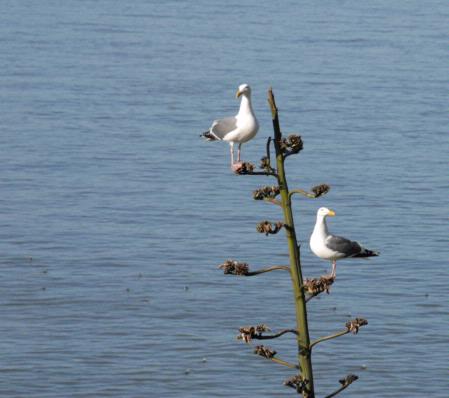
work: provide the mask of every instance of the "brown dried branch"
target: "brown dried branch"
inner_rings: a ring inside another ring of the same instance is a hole
[[[249,265],[246,263],[241,263],[235,260],[226,260],[224,263],[218,266],[219,269],[223,269],[224,274],[228,274],[242,276],[253,276],[272,271],[277,270],[285,270],[290,271],[290,266],[278,265],[272,266],[254,271],[249,271]]]
[[[324,292],[328,294],[330,290],[330,286],[335,282],[335,277],[331,275],[325,275],[318,278],[306,279],[303,285],[304,291],[310,295],[306,301],[308,301],[314,297]]]
[[[325,398],[331,398],[335,396],[339,393],[345,389],[355,381],[358,379],[358,376],[353,374],[350,374],[344,378],[339,380],[339,382],[342,386],[338,389],[332,393],[326,396]]]
[[[267,331],[271,331],[266,325],[262,324],[260,325],[247,327],[243,327],[239,329],[240,334],[237,337],[237,339],[242,340],[246,343],[249,343],[252,339],[256,339],[260,340],[277,338],[287,333],[292,333],[298,336],[298,332],[294,329],[286,329],[279,332],[275,334],[269,335],[263,335],[263,333]]]
[[[238,175],[260,175],[273,176],[277,176],[277,174],[273,171],[260,171],[262,172],[255,171],[255,165],[249,162],[242,162],[233,169],[234,173]]]
[[[269,221],[263,221],[258,224],[257,224],[256,228],[259,233],[263,233],[267,236],[270,234],[275,234],[279,232],[282,228],[284,225],[282,222],[272,223]]]

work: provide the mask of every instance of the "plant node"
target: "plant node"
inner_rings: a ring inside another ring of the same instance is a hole
[[[259,233],[263,233],[267,236],[270,234],[275,234],[279,232],[282,228],[284,225],[282,222],[272,223],[269,221],[263,221],[258,224],[257,223],[256,229]]]

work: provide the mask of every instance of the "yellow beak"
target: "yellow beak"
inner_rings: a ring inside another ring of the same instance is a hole
[[[329,216],[335,216],[336,215],[335,211],[331,210],[329,210],[328,215]]]
[[[236,98],[237,98],[241,97],[239,96],[243,94],[242,93],[241,91],[237,91],[236,94]]]

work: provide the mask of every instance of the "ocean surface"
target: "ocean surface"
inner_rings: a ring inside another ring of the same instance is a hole
[[[247,262],[254,268],[288,262],[285,234],[265,237],[254,230],[258,221],[282,219],[278,207],[252,200],[252,190],[276,182],[270,177],[235,176],[230,172],[228,144],[203,142],[199,136],[215,118],[236,113],[239,104],[234,95],[239,83],[249,83],[253,90],[253,105],[261,126],[257,138],[243,146],[243,159],[258,163],[272,129],[266,93],[273,86],[284,134],[301,133],[305,150],[286,161],[290,188],[306,188],[325,182],[333,187],[327,196],[314,200],[295,198],[294,211],[305,277],[320,276],[331,266],[311,254],[308,244],[317,208],[327,205],[338,213],[328,224],[332,232],[358,240],[382,254],[377,259],[339,261],[337,279],[330,293],[309,303],[309,320],[312,339],[341,330],[349,317],[365,317],[370,323],[355,336],[348,335],[317,346],[313,358],[318,398],[338,389],[338,380],[352,372],[361,378],[341,395],[347,397],[448,397],[448,303],[447,46],[448,3],[444,0],[283,2],[237,1],[18,1],[0,1],[0,397],[189,397],[291,397],[294,391],[282,385],[293,371],[254,355],[253,348],[235,339],[240,326],[265,323],[274,330],[295,327],[292,285],[287,273],[273,272],[249,279],[223,275],[217,266],[229,258]],[[284,360],[295,361],[296,342],[288,335],[268,343]]]

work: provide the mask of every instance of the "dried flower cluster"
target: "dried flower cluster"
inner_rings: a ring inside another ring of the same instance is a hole
[[[258,224],[257,223],[256,229],[259,233],[263,233],[267,236],[270,234],[275,234],[279,232],[282,228],[284,224],[282,222],[272,223],[268,221],[263,221]]]
[[[351,384],[359,378],[358,376],[353,374],[350,374],[344,378],[339,380],[339,383],[342,384],[343,387],[346,387]]]
[[[346,323],[346,327],[348,331],[348,332],[352,332],[353,334],[357,334],[359,330],[359,328],[368,324],[368,322],[366,319],[360,318],[356,318],[352,320],[351,320]]]
[[[279,186],[265,186],[261,188],[254,191],[253,192],[253,198],[256,200],[262,200],[266,198],[273,199],[278,195],[279,195],[280,191]]]
[[[310,279],[306,279],[303,286],[306,292],[311,295],[315,296],[323,292],[329,294],[330,286],[335,282],[335,277],[330,275],[326,275],[319,278]]]
[[[271,163],[269,158],[267,156],[263,156],[260,161],[260,165],[259,167],[267,172],[274,172],[274,170],[272,166],[271,168]]]
[[[284,381],[284,385],[293,388],[299,393],[307,392],[307,385],[308,381],[307,379],[303,379],[301,375],[296,375]]]
[[[283,138],[280,143],[280,147],[283,152],[284,152],[285,156],[298,153],[303,149],[303,142],[301,138],[301,136],[293,134],[286,137],[288,138]]]
[[[222,269],[223,269],[224,273],[224,274],[241,275],[247,275],[249,272],[249,267],[247,263],[241,263],[235,260],[227,260],[217,268]]]
[[[253,172],[254,172],[255,168],[254,164],[253,164],[249,162],[242,162],[238,167],[234,169],[234,172],[237,174],[243,175],[244,174],[249,174]]]
[[[240,334],[237,337],[237,339],[242,340],[246,343],[248,343],[254,338],[260,337],[261,336],[263,332],[270,331],[270,328],[263,324],[260,325],[247,327],[241,327],[239,330]]]
[[[330,190],[330,186],[326,184],[320,184],[322,185],[315,186],[311,189],[315,196],[315,198],[317,198],[325,194]]]
[[[256,354],[269,359],[273,358],[276,354],[276,351],[262,345],[259,345],[255,347],[254,352]]]

